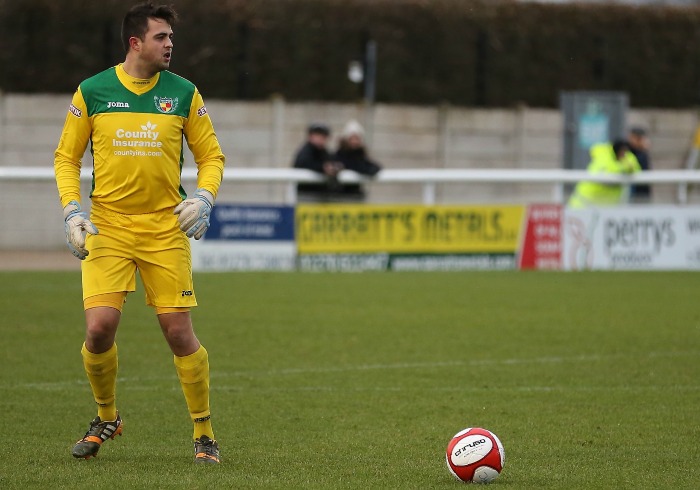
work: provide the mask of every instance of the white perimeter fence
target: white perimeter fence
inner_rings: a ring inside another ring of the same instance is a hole
[[[348,171],[341,172],[340,182],[369,182],[372,186],[386,184],[409,184],[421,186],[421,203],[428,205],[439,203],[437,187],[448,185],[500,185],[548,185],[551,190],[548,196],[544,195],[537,202],[564,203],[566,196],[566,187],[583,180],[606,183],[639,184],[659,184],[677,186],[677,204],[687,204],[690,186],[700,183],[700,170],[676,170],[643,172],[628,176],[592,175],[583,170],[545,169],[386,169],[370,180]],[[58,201],[53,167],[0,167],[0,203],[3,211],[0,215],[0,249],[28,249],[41,250],[64,246],[62,213]],[[234,195],[237,186],[255,184],[284,186],[283,200],[287,205],[297,202],[296,185],[301,182],[321,182],[324,178],[311,171],[289,168],[234,168],[225,171],[220,202],[231,202],[223,196]],[[81,174],[83,195],[87,197],[92,176],[91,169],[85,168]],[[196,169],[186,167],[181,174],[185,185],[196,181]],[[499,198],[503,202],[511,202],[512,198],[506,193]],[[465,203],[470,201],[465,191]]]
[[[422,186],[422,203],[428,205],[436,204],[436,185],[441,184],[551,184],[550,202],[563,203],[565,196],[564,189],[566,184],[574,184],[581,181],[590,181],[603,183],[642,184],[678,184],[678,204],[686,204],[688,197],[688,186],[700,183],[700,170],[676,170],[643,172],[631,175],[593,175],[584,170],[514,169],[386,169],[371,180],[351,171],[345,171],[340,174],[339,181],[346,183],[365,182],[383,184],[418,184]],[[309,170],[289,168],[233,168],[226,171],[222,180],[227,183],[280,183],[286,185],[285,204],[296,204],[296,183],[323,182],[323,177]],[[54,182],[55,178],[54,169],[50,167],[0,167],[0,181]],[[183,169],[182,178],[184,182],[196,180],[196,169]],[[90,181],[92,177],[91,169],[82,169],[81,181]]]

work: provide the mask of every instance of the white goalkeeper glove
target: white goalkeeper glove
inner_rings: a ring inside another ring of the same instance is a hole
[[[198,240],[204,235],[210,224],[210,216],[214,201],[213,195],[207,190],[201,188],[196,190],[192,198],[185,200],[175,207],[174,214],[178,215],[178,220],[180,229],[185,232],[186,236]]]
[[[73,255],[83,261],[89,253],[85,247],[86,233],[93,235],[99,234],[98,230],[89,219],[87,213],[81,210],[80,204],[76,201],[70,201],[64,208],[65,229],[67,245]]]

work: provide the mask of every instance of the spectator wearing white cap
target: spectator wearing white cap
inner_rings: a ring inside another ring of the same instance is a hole
[[[366,176],[373,177],[381,170],[381,166],[369,158],[365,143],[365,131],[361,124],[354,120],[350,120],[345,126],[341,133],[338,148],[333,158],[337,162],[341,165],[343,170],[351,170]],[[362,200],[365,196],[365,191],[361,184],[341,184],[337,190],[337,193],[343,196],[348,200]]]

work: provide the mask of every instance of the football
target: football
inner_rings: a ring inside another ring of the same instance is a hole
[[[467,428],[457,433],[450,441],[446,449],[446,462],[451,473],[459,480],[464,482],[489,483],[498,477],[503,468],[505,461],[505,453],[502,443],[496,435],[488,430],[481,428]]]

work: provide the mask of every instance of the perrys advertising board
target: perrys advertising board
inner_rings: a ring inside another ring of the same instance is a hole
[[[669,270],[682,269],[687,270],[700,269],[700,210],[692,207],[660,206],[641,207],[602,208],[581,210],[567,209],[563,220],[562,268],[566,270],[598,269],[613,270]]]

